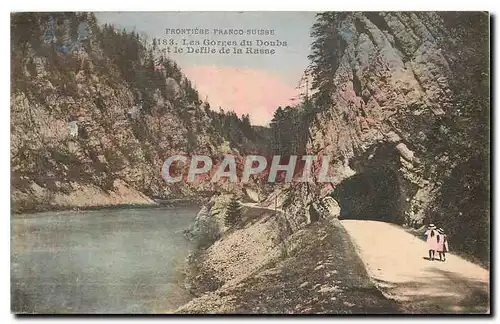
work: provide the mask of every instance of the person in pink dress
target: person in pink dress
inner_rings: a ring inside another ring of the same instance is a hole
[[[448,243],[447,236],[442,228],[437,229],[437,238],[438,244],[437,251],[439,255],[439,260],[444,262],[445,260],[446,262],[446,253],[448,250]]]
[[[436,227],[434,224],[430,224],[427,231],[425,233],[427,243],[429,247],[429,261],[433,261],[435,257],[435,254],[438,249],[438,244],[437,235],[438,235]]]

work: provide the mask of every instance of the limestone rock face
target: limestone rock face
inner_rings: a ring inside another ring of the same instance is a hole
[[[212,124],[213,117],[201,105],[196,92],[172,61],[168,72],[161,73],[153,70],[145,62],[147,54],[143,44],[132,35],[117,34],[106,28],[97,32],[96,22],[92,23],[91,46],[82,46],[78,51],[64,52],[54,50],[54,45],[42,41],[44,22],[51,13],[37,13],[16,15],[12,28],[14,35],[24,35],[23,30],[30,28],[35,31],[31,38],[14,38],[12,49],[11,132],[12,196],[13,210],[17,212],[49,209],[54,208],[92,205],[91,200],[79,203],[75,193],[81,187],[96,193],[95,204],[112,203],[119,193],[136,191],[129,199],[137,202],[142,195],[164,199],[194,196],[201,192],[214,189],[214,185],[208,181],[197,183],[182,182],[171,184],[164,181],[161,172],[165,158],[174,155],[207,155],[215,159],[224,153],[219,149],[225,140]],[[70,36],[71,21],[84,19],[73,12],[56,15],[63,35]],[[112,52],[117,46],[130,46],[131,51],[120,52],[118,58]],[[120,190],[115,187],[116,180],[121,180]],[[126,203],[126,197],[122,197],[115,202]],[[230,183],[224,185],[231,190],[236,186]],[[150,203],[150,199],[141,199],[145,203]],[[43,188],[43,195],[36,188]]]
[[[353,40],[346,43],[345,49],[341,54],[339,66],[333,78],[337,91],[331,94],[333,105],[321,113],[311,130],[312,138],[308,147],[311,152],[333,153],[340,157],[352,158],[356,150],[366,148],[379,140],[388,140],[396,142],[411,137],[416,130],[414,126],[399,125],[402,118],[429,122],[451,109],[451,92],[448,81],[451,76],[450,68],[430,30],[436,25],[427,23],[427,19],[440,20],[432,14],[406,13],[353,13],[343,20],[343,26],[353,31]],[[395,128],[390,126],[395,123]]]
[[[169,76],[166,80],[166,89],[169,94],[172,98],[177,98],[181,95],[181,91],[179,83],[174,79],[170,77]]]
[[[358,174],[370,174],[375,189],[359,188],[374,191],[387,186],[386,179],[370,169],[381,166],[390,169],[397,182],[391,184],[400,195],[383,199],[394,199],[393,205],[406,224],[416,227],[428,221],[440,223],[463,241],[468,240],[474,254],[485,256],[488,246],[486,239],[476,244],[473,237],[487,237],[488,219],[488,182],[487,177],[489,93],[488,71],[488,17],[485,13],[374,12],[334,13],[324,20],[330,23],[330,32],[341,37],[334,50],[325,45],[324,57],[339,64],[333,68],[327,66],[314,75],[322,101],[310,126],[306,154],[332,156],[333,179],[339,179],[338,183],[332,183],[334,193],[341,181],[353,176],[351,172],[345,172],[348,165]],[[307,206],[330,193],[317,185],[309,184],[292,190],[291,196],[303,198],[294,200],[285,210],[307,212]],[[332,84],[326,92],[321,84]],[[479,171],[468,168],[475,164]],[[467,228],[474,228],[473,232],[467,232]],[[325,104],[324,95],[329,99]],[[374,208],[372,203],[367,208]]]
[[[326,208],[331,216],[336,218],[337,217],[340,215],[340,207],[337,201],[336,201],[331,197],[327,196],[329,197],[326,197],[322,200],[323,204]]]

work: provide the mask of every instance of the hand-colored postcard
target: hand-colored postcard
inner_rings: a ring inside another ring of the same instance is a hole
[[[11,311],[16,314],[490,314],[490,16],[488,12],[343,12],[11,12],[10,164],[11,169]]]

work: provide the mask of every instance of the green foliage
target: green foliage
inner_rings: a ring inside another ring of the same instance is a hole
[[[11,15],[11,34],[12,40],[11,55],[13,91],[26,91],[34,81],[35,71],[33,60],[33,54],[40,57],[48,58],[48,76],[52,84],[61,91],[61,95],[73,97],[77,95],[75,76],[80,69],[81,63],[72,52],[65,53],[61,51],[55,51],[56,47],[76,41],[79,23],[86,22],[89,27],[91,42],[82,44],[83,48],[87,51],[98,71],[103,75],[116,74],[127,82],[132,91],[137,94],[136,101],[143,100],[143,111],[149,111],[154,104],[152,94],[158,89],[165,99],[173,101],[166,90],[166,79],[171,77],[180,84],[185,78],[176,63],[165,57],[160,57],[160,62],[165,70],[161,71],[155,69],[153,49],[148,47],[145,40],[140,38],[138,34],[134,32],[119,31],[114,26],[106,24],[100,29],[93,13],[16,13]],[[185,108],[191,105],[199,107],[198,93],[189,80],[184,80],[182,89],[184,94],[181,102],[176,102],[177,106]],[[54,33],[57,39],[56,43],[44,43],[43,39],[44,31],[48,30],[50,16],[54,21]],[[89,65],[82,64],[85,71],[89,72]],[[31,75],[24,75],[25,66]],[[92,49],[90,43],[94,44],[95,50]]]
[[[294,107],[286,106],[285,108],[279,107],[275,112],[272,120],[270,124],[272,139],[272,148],[273,154],[288,155],[304,154],[309,132],[309,126],[314,116],[314,112],[311,103],[306,100],[302,104]]]
[[[194,152],[195,148],[196,148],[198,143],[196,134],[190,129],[189,128],[187,135],[187,152],[190,153]]]
[[[76,94],[76,86],[74,79],[77,63],[76,59],[70,55],[65,55],[55,51],[55,46],[57,46],[69,36],[75,33],[78,23],[82,19],[81,15],[74,13],[13,13],[11,16],[11,64],[12,72],[11,76],[13,92],[22,91],[29,95],[27,90],[32,88],[36,75],[34,63],[34,55],[48,59],[48,64],[52,70],[58,72],[53,74],[50,80],[54,87],[64,95],[72,96]],[[58,41],[54,44],[43,44],[43,37],[50,15],[55,19],[54,32],[58,37]],[[28,76],[23,72],[26,67],[29,72]],[[68,29],[66,29],[64,22],[68,22]],[[45,97],[49,94],[44,93]]]
[[[230,146],[236,148],[242,153],[249,152],[254,153],[258,152],[264,154],[269,151],[267,147],[269,144],[269,135],[266,131],[251,125],[249,114],[242,115],[241,120],[234,111],[225,111],[220,107],[218,112],[211,110],[209,104],[205,103],[203,107],[210,120],[209,132],[215,136],[219,137],[219,144],[221,144],[225,141],[229,142]]]
[[[105,25],[102,31],[102,41],[99,43],[103,51],[116,65],[119,69],[119,71],[129,85],[138,95],[136,100],[143,100],[143,110],[149,112],[154,104],[152,94],[158,89],[164,98],[175,103],[174,107],[185,109],[190,104],[194,104],[196,107],[200,105],[197,91],[192,87],[191,82],[187,81],[183,85],[184,95],[179,102],[175,100],[167,89],[166,79],[171,78],[180,84],[184,77],[180,69],[176,63],[163,56],[159,56],[159,63],[164,69],[163,71],[155,69],[155,61],[153,48],[148,48],[145,41],[139,38],[138,34],[122,32],[117,31],[114,26]]]
[[[315,105],[322,107],[331,104],[331,95],[335,88],[333,81],[333,77],[340,63],[341,56],[347,44],[339,32],[340,23],[348,13],[342,12],[326,12],[317,14],[317,20],[312,28],[311,36],[314,40],[311,47],[311,53],[308,57],[311,62],[310,69],[313,78],[312,89],[317,90],[313,98]]]
[[[426,213],[432,221],[440,224],[449,231],[451,243],[455,240],[456,247],[485,261],[489,257],[490,185],[490,104],[489,25],[490,19],[488,13],[474,12],[441,12],[442,21],[434,20],[432,23],[439,32],[434,35],[435,41],[449,68],[450,74],[446,76],[452,95],[451,108],[444,109],[445,114],[441,116],[428,115],[416,116],[404,116],[394,122],[409,135],[407,139],[413,145],[426,177],[434,183],[443,183],[433,205]],[[312,88],[316,91],[313,97],[314,109],[322,109],[332,104],[329,99],[336,90],[333,81],[346,45],[341,33],[342,20],[347,18],[348,13],[325,12],[318,15],[311,34],[313,40],[310,69],[313,80]],[[282,132],[283,128],[290,127],[290,123],[284,122],[285,110],[280,110],[275,116],[273,123],[278,138],[293,138],[293,132]],[[384,20],[378,14],[364,13],[367,18],[382,29],[386,29]],[[287,153],[294,148],[290,144],[279,141],[278,149]],[[425,22],[429,22],[429,13],[418,13],[414,16]],[[355,24],[358,31],[369,32],[365,30],[363,24],[356,20]]]
[[[266,129],[255,130],[250,123],[250,115],[245,115],[240,118],[233,112],[213,112],[207,103],[203,108],[197,91],[175,62],[163,55],[135,32],[127,32],[108,24],[100,26],[92,13],[17,13],[12,15],[11,26],[11,94],[25,94],[29,105],[26,112],[31,114],[31,107],[47,110],[51,117],[60,121],[61,126],[83,115],[89,124],[87,137],[83,134],[85,127],[79,127],[79,137],[71,140],[77,143],[78,150],[70,164],[59,162],[69,169],[58,173],[53,178],[57,180],[96,184],[106,189],[112,188],[113,180],[120,178],[128,180],[133,177],[124,169],[127,163],[128,167],[146,168],[149,174],[170,150],[194,153],[200,150],[210,150],[227,141],[232,146],[227,150],[236,148],[243,154],[257,151],[261,143],[267,144]],[[29,180],[47,181],[45,174],[54,173],[55,165],[42,154],[36,156],[32,154],[15,160],[25,166],[14,176],[17,185],[29,187]],[[79,46],[65,46],[69,43],[75,43],[80,27],[86,25],[89,31],[87,40]],[[161,130],[167,120],[171,122],[180,121],[181,134],[169,134],[173,130]],[[103,145],[94,147],[89,145],[103,135],[112,141],[112,148]],[[138,179],[129,182],[143,192],[147,192],[147,183]],[[34,127],[27,129],[33,139],[44,123],[33,123]],[[135,118],[128,113],[131,106],[142,106],[141,113]],[[156,133],[166,131],[167,143],[160,143],[163,137]],[[37,145],[45,147],[44,138],[37,136]],[[117,127],[117,115],[120,122],[118,134],[113,134],[112,127]],[[82,95],[93,88],[97,91],[88,98]],[[161,180],[161,174],[155,172],[157,177],[151,181]],[[54,143],[60,151],[64,143]],[[184,136],[185,141],[177,141],[179,135]],[[56,156],[64,162],[67,156]],[[107,162],[101,163],[102,154]],[[159,127],[151,127],[156,121]]]
[[[235,225],[238,224],[241,219],[241,207],[242,207],[236,196],[232,196],[227,208],[224,220],[226,226],[230,227]]]
[[[40,27],[40,20],[44,14],[40,13],[30,13],[11,13],[11,42],[12,46],[15,50],[19,50],[23,52],[27,49],[28,44],[34,45],[36,47],[40,46],[42,33]]]
[[[489,236],[491,211],[490,206],[490,88],[489,17],[487,13],[471,12],[450,12],[441,14],[450,35],[441,39],[441,46],[452,71],[451,86],[454,96],[453,108],[436,122],[432,130],[433,144],[430,151],[436,156],[447,156],[448,166],[453,165],[451,175],[443,178],[443,186],[437,198],[437,203],[431,211],[431,216],[449,227],[450,239],[457,248],[478,257],[485,262],[489,262],[490,240]],[[430,155],[426,162],[431,160]],[[443,169],[447,166],[439,166]]]
[[[150,44],[136,33],[118,29],[111,24],[98,25],[94,13],[46,13],[18,13],[12,15],[11,26],[12,45],[11,50],[11,67],[12,92],[24,92],[30,101],[38,103],[43,107],[50,108],[54,98],[64,97],[78,101],[79,93],[76,76],[82,69],[86,77],[95,75],[112,87],[119,88],[126,86],[134,95],[132,105],[142,101],[142,112],[152,114],[156,103],[155,94],[159,93],[170,105],[165,105],[165,111],[154,110],[155,116],[160,116],[170,108],[179,116],[187,130],[187,151],[195,152],[198,147],[198,134],[206,130],[215,140],[217,144],[227,141],[241,152],[259,151],[256,142],[268,144],[262,131],[256,132],[251,125],[249,114],[240,118],[233,112],[213,112],[206,103],[203,107],[198,92],[184,75],[177,64],[162,54],[158,47]],[[63,45],[76,40],[79,26],[82,22],[86,23],[90,31],[89,40],[83,47],[89,58],[82,59],[77,53],[71,52],[66,53],[58,49]],[[143,121],[135,120],[132,124],[134,136],[141,141],[154,140]],[[106,99],[99,92],[93,100],[102,116],[106,116],[108,108]],[[37,76],[36,62],[40,59],[44,62],[45,76]],[[51,29],[52,25],[56,42],[48,42],[44,36]],[[48,80],[54,87],[47,90],[41,86],[40,77]],[[210,121],[208,125],[199,123],[207,117]]]

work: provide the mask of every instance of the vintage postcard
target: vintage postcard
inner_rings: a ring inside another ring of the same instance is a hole
[[[11,12],[11,129],[11,312],[19,314],[490,314],[490,15],[486,12]]]

